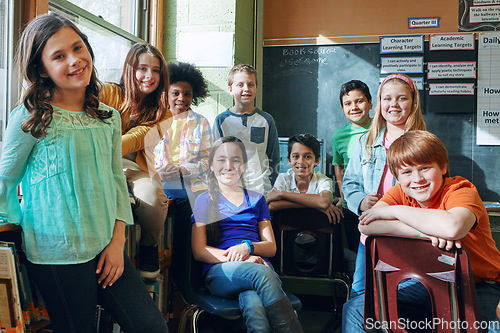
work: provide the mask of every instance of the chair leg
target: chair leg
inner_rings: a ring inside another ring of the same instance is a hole
[[[191,311],[194,311],[194,309],[197,309],[197,305],[189,305],[185,307],[181,315],[178,329],[178,333],[185,333],[185,329],[187,318],[187,317]]]
[[[202,313],[205,311],[197,307],[194,311],[192,318],[192,323],[193,333],[198,333],[198,319],[201,314]]]

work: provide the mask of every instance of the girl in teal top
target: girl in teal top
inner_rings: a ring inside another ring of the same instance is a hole
[[[37,17],[27,26],[21,37],[18,54],[22,79],[28,84],[22,104],[12,112],[6,132],[3,152],[0,161],[0,217],[4,222],[20,224],[23,230],[23,247],[29,262],[31,277],[37,284],[46,304],[52,324],[57,332],[96,332],[95,305],[102,304],[126,331],[167,332],[166,324],[130,261],[124,254],[125,225],[133,223],[126,182],[122,169],[121,148],[121,125],[119,112],[98,102],[99,83],[93,63],[93,52],[85,35],[71,22],[56,14],[51,13]],[[23,201],[19,204],[15,189],[21,181]]]

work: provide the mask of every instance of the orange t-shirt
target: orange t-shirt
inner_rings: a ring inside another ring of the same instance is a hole
[[[475,282],[486,280],[491,280],[500,281],[500,254],[491,235],[491,231],[487,212],[475,186],[466,179],[462,177],[446,177],[442,189],[428,208],[448,210],[455,207],[463,207],[469,209],[476,217],[476,223],[469,231],[465,237],[461,239],[462,245],[468,252]],[[381,200],[390,205],[402,205],[414,207],[420,207],[417,201],[404,193],[401,188],[400,183],[388,191]]]

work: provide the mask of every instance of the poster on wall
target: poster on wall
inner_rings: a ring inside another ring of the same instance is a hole
[[[428,79],[456,78],[476,78],[476,62],[472,61],[473,62],[468,61],[466,62],[428,62]]]
[[[458,30],[466,32],[481,31],[495,31],[500,29],[500,0],[459,0],[459,15]]]
[[[464,33],[460,34],[431,34],[429,37],[429,51],[450,50],[474,50],[475,44],[475,37],[474,33]]]
[[[423,57],[385,57],[381,59],[380,74],[401,73],[423,73]]]
[[[477,145],[500,145],[500,67],[495,64],[500,63],[500,32],[484,32],[479,35],[478,61],[477,104]]]

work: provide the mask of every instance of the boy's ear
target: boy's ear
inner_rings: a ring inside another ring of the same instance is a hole
[[[442,170],[440,170],[442,175],[444,176],[445,175],[448,173],[448,166],[446,163],[444,166],[440,168]]]
[[[316,166],[320,163],[321,157],[317,157],[319,158],[316,158],[314,166],[315,165]]]

